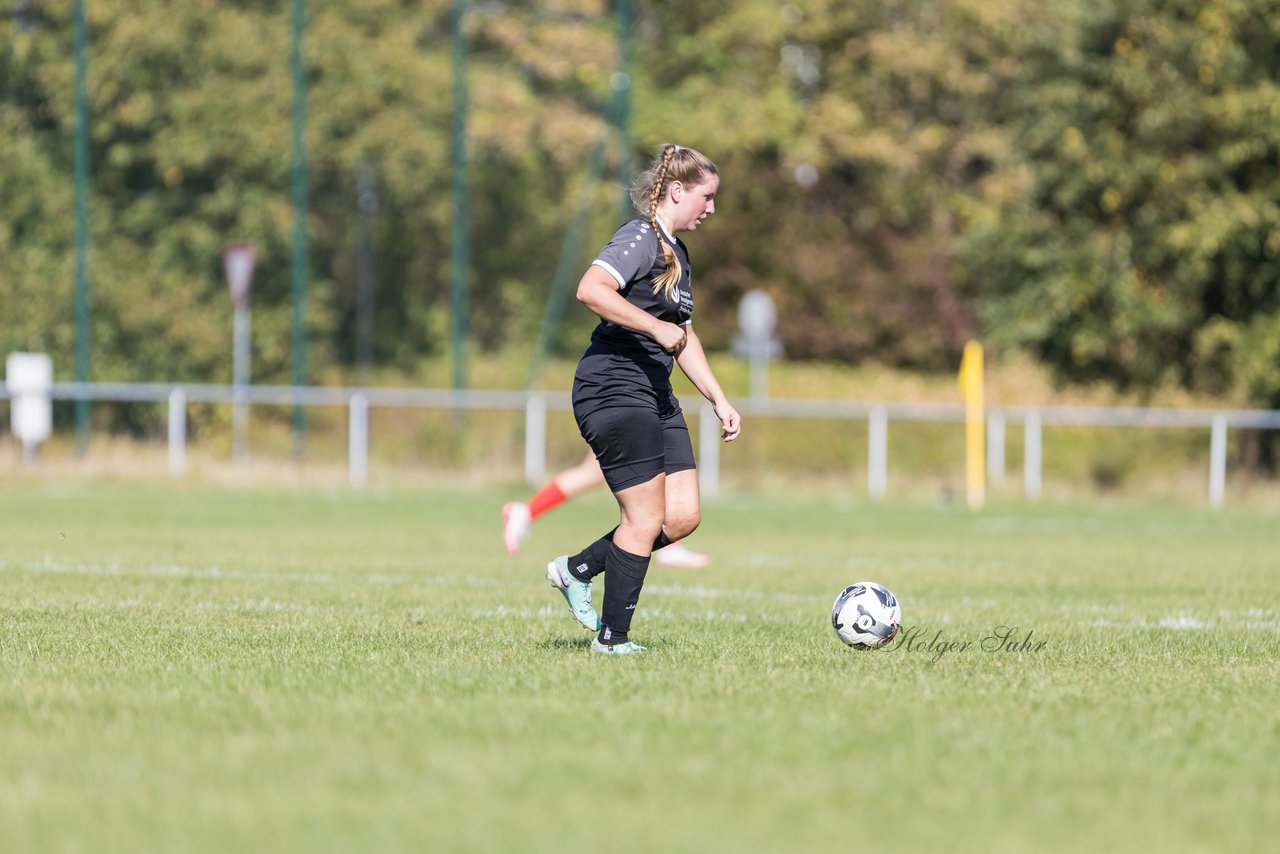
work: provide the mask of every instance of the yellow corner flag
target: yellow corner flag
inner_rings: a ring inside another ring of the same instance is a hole
[[[975,511],[981,509],[985,501],[985,450],[984,355],[982,345],[977,341],[968,341],[964,348],[958,379],[965,403],[966,465],[966,495],[969,508]]]

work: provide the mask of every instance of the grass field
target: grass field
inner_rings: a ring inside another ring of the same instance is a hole
[[[1276,517],[1260,510],[1134,506],[994,506],[980,514],[941,504],[874,505],[822,498],[724,497],[708,505],[694,545],[715,557],[707,571],[652,569],[632,632],[651,652],[619,661],[589,655],[588,638],[541,576],[545,560],[606,530],[614,514],[608,496],[591,496],[539,520],[524,560],[509,560],[497,540],[498,506],[516,493],[497,490],[361,493],[17,480],[0,488],[0,850],[13,852],[268,851],[551,851],[670,852],[867,850],[928,851],[1266,851],[1280,838],[1280,578]],[[854,580],[880,580],[899,595],[912,642],[876,652],[849,651],[832,634],[828,610],[837,591]],[[1010,626],[1016,650],[983,640]]]

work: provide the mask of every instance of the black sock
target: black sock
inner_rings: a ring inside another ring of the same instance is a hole
[[[570,574],[577,580],[587,582],[604,571],[609,549],[612,545],[616,527],[608,533],[588,546],[579,553],[569,557],[568,565]]]
[[[604,571],[609,548],[612,544],[616,528],[588,546],[579,553],[569,557],[569,572],[578,581],[589,581]],[[674,542],[661,530],[652,547],[653,552],[670,545]]]
[[[604,600],[601,614],[602,624],[599,640],[602,644],[613,645],[626,641],[632,619],[651,557],[632,554],[611,543],[606,563]]]

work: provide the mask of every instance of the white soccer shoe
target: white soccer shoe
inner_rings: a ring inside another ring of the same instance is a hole
[[[710,561],[708,556],[689,549],[680,542],[676,542],[655,552],[655,560],[660,565],[681,568],[704,568],[709,565]]]
[[[506,549],[511,556],[517,555],[522,544],[530,532],[532,519],[527,504],[520,502],[512,502],[504,505],[503,510],[503,541]]]
[[[590,651],[594,653],[613,655],[622,655],[635,654],[644,652],[648,648],[628,640],[612,646],[601,644],[598,638],[594,638],[590,646]]]

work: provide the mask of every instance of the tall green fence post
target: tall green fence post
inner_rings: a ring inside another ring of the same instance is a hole
[[[469,5],[468,0],[454,0],[452,26],[452,51],[453,97],[451,146],[453,214],[452,237],[452,315],[453,386],[458,391],[468,386],[467,348],[469,337],[469,185],[467,144],[468,92],[467,65],[468,41],[465,29],[465,21]]]
[[[291,58],[293,90],[292,155],[292,200],[294,215],[294,225],[292,262],[293,328],[293,386],[302,387],[308,385],[307,354],[307,295],[309,274],[308,213],[308,166],[303,134],[305,128],[307,91],[303,54],[303,39],[306,23],[305,0],[292,0],[291,20],[292,38]],[[296,400],[293,408],[294,448],[295,456],[301,457],[306,447],[306,412],[301,400]]]
[[[633,154],[633,142],[631,124],[631,106],[632,72],[634,61],[634,45],[632,0],[619,0],[617,10],[619,70],[614,76],[613,86],[615,93],[614,117],[617,127],[619,148],[618,175],[622,190],[619,223],[624,222],[630,218],[631,212],[630,185]]]
[[[361,165],[357,182],[358,237],[356,273],[355,325],[356,329],[355,357],[358,383],[362,385],[368,384],[374,359],[374,318],[375,260],[373,231],[378,202],[376,173],[372,163],[366,162]]]
[[[87,28],[85,14],[85,0],[75,0],[73,15],[74,45],[74,99],[75,121],[74,158],[75,278],[75,380],[79,383],[87,383],[89,370],[89,320],[88,239],[89,125],[86,86],[87,60]],[[78,453],[83,457],[87,451],[89,432],[89,400],[84,397],[77,397],[75,405],[75,417]]]

